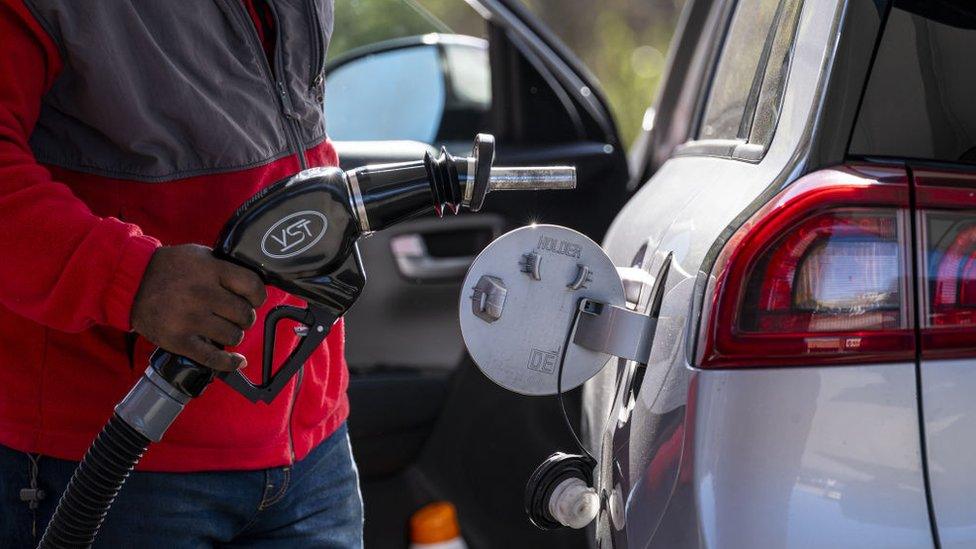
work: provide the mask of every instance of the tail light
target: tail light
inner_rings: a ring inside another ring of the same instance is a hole
[[[919,257],[922,272],[926,275],[920,283],[921,323],[921,353],[924,358],[944,358],[976,356],[976,177],[972,174],[922,170],[915,173],[920,238]]]
[[[702,368],[831,364],[914,359],[915,347],[912,307],[909,184],[904,171],[852,166],[813,173],[792,184],[757,212],[731,237],[716,260],[703,316],[704,336],[699,361]],[[976,300],[976,286],[970,294]]]

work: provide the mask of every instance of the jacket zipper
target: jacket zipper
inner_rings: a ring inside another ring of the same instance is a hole
[[[265,0],[275,22],[276,41],[274,51],[275,61],[273,69],[268,60],[253,21],[242,3],[237,0],[230,0],[235,6],[236,13],[244,18],[245,28],[245,33],[249,38],[253,51],[259,58],[265,70],[266,75],[273,85],[279,101],[279,109],[283,116],[289,150],[297,152],[301,171],[308,168],[305,156],[305,148],[297,130],[298,118],[285,83],[283,66],[283,55],[281,50],[282,40],[281,26],[277,10],[272,0]]]
[[[293,142],[297,148],[301,171],[308,168],[305,156],[305,149],[298,130],[299,121],[290,95],[287,89],[283,66],[284,60],[282,50],[283,39],[280,20],[274,0],[265,0],[269,8],[275,23],[275,31],[276,37],[274,53],[275,57],[274,69],[275,77],[282,103],[282,107],[286,118],[286,125],[292,135]]]
[[[284,83],[283,56],[281,50],[282,38],[281,27],[278,13],[272,0],[266,0],[275,23],[276,38],[274,55],[275,59],[275,68],[271,67],[260,41],[255,25],[243,4],[237,0],[229,0],[236,5],[236,13],[244,18],[245,33],[249,38],[253,51],[260,59],[265,69],[266,75],[273,85],[278,97],[280,110],[284,117],[286,132],[290,151],[297,151],[301,170],[307,169],[307,163],[305,157],[305,148],[296,129],[298,122],[290,96]],[[292,391],[287,417],[287,427],[290,462],[294,464],[296,457],[292,426],[293,413],[300,389],[303,376],[303,366],[298,372]]]
[[[322,38],[323,30],[315,0],[309,0],[305,3],[308,10],[308,16],[311,23],[311,36],[313,44],[313,56],[310,63],[310,73],[309,78],[310,86],[310,90],[315,90],[323,84],[324,76],[325,49],[323,37]]]
[[[275,24],[276,41],[274,54],[275,58],[274,68],[286,118],[286,125],[292,133],[298,152],[301,171],[308,168],[305,156],[305,148],[297,130],[298,120],[291,98],[286,88],[284,75],[282,47],[283,43],[280,20],[275,3],[271,0],[265,0],[272,14]],[[296,460],[295,448],[292,425],[295,407],[302,383],[304,367],[303,365],[298,371],[292,392],[287,417],[287,427],[290,461],[293,465]]]

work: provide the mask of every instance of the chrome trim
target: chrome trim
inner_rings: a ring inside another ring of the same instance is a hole
[[[467,172],[465,177],[462,204],[463,207],[469,207],[472,200],[476,166],[477,166],[477,147],[471,156],[467,157]]]
[[[358,178],[355,171],[348,171],[343,173],[345,174],[350,197],[350,205],[358,218],[360,228],[363,233],[367,233],[371,232],[367,214],[360,189]]]
[[[514,167],[503,167],[493,166],[489,177],[488,192],[503,190],[549,190],[576,189],[576,167],[568,166]]]
[[[159,442],[172,423],[183,410],[190,398],[175,388],[153,368],[149,367],[125,397],[115,408],[115,412],[123,421],[142,435],[155,442]]]

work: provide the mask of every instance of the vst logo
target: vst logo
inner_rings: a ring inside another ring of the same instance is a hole
[[[325,234],[329,223],[325,215],[316,211],[307,210],[291,214],[281,219],[271,226],[263,236],[261,245],[262,251],[267,257],[274,259],[283,259],[298,255],[315,245]]]

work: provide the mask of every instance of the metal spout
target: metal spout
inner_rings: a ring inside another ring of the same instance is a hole
[[[497,191],[520,190],[564,190],[576,188],[576,168],[569,166],[515,167],[493,167],[491,169],[488,184],[488,192]]]

